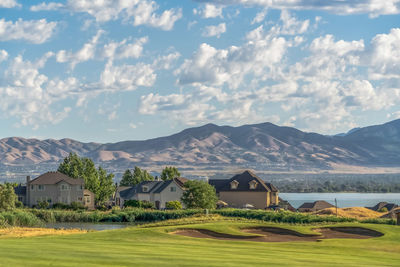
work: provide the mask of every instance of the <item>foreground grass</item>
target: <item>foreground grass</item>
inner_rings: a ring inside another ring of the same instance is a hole
[[[63,236],[50,236],[23,238],[14,238],[0,239],[0,266],[96,266],[100,265],[113,266],[264,266],[268,265],[297,266],[400,266],[400,227],[388,225],[376,225],[353,223],[339,223],[334,226],[358,226],[370,228],[385,233],[383,237],[368,239],[332,239],[319,242],[297,242],[267,243],[244,241],[233,241],[193,238],[168,234],[180,228],[204,228],[216,231],[235,234],[242,228],[265,225],[281,227],[306,232],[321,225],[309,225],[305,226],[297,225],[268,223],[259,221],[228,218],[219,219],[214,217],[209,220],[196,219],[192,222],[180,223],[177,219],[172,226],[168,221],[163,224],[128,228],[124,229]]]

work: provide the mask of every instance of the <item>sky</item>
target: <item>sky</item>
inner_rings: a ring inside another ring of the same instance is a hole
[[[0,0],[0,138],[15,136],[30,138],[70,138],[86,142],[113,142],[125,140],[140,140],[172,134],[189,127],[199,126],[209,123],[234,126],[265,122],[294,127],[304,131],[332,134],[346,132],[353,128],[383,123],[400,118],[400,0],[356,0],[352,1],[284,0],[172,0],[165,1],[139,0],[78,0],[56,1]]]

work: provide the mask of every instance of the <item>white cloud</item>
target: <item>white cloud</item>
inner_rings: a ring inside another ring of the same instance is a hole
[[[7,51],[3,50],[0,50],[0,62],[5,61],[7,60],[8,56],[8,55]]]
[[[2,116],[9,117],[15,117],[19,119],[17,126],[32,126],[35,130],[43,123],[49,123],[56,124],[63,120],[72,109],[69,107],[64,107],[60,110],[52,110],[52,104],[67,97],[70,91],[76,90],[77,82],[74,78],[70,78],[63,81],[56,79],[51,80],[45,75],[39,72],[44,67],[48,59],[54,55],[51,53],[46,53],[44,56],[35,62],[28,61],[24,61],[22,56],[17,56],[11,61],[9,66],[3,75],[0,87],[0,109],[2,112]]]
[[[193,10],[193,12],[196,16],[197,14],[204,18],[214,18],[218,17],[222,18],[223,17],[222,14],[223,8],[222,6],[218,6],[211,4],[205,4],[202,8],[196,9]]]
[[[63,63],[68,62],[69,62],[72,69],[76,66],[76,64],[87,61],[94,58],[96,49],[96,46],[100,37],[104,32],[105,31],[99,30],[95,36],[78,51],[74,53],[63,50],[61,50],[57,53],[56,58],[57,62]]]
[[[36,44],[40,44],[45,42],[50,39],[54,32],[57,26],[57,22],[47,22],[46,19],[25,21],[19,18],[16,22],[8,21],[4,19],[0,19],[0,41],[20,40],[24,40]]]
[[[8,8],[19,7],[21,6],[17,1],[13,0],[0,0],[0,8]]]
[[[205,30],[204,30],[202,35],[205,37],[211,37],[216,36],[218,39],[220,36],[220,35],[226,32],[226,25],[225,23],[221,23],[218,25],[213,25],[205,27]]]
[[[266,8],[265,7],[262,11],[258,12],[252,21],[251,24],[254,24],[262,22],[265,18],[267,14],[268,9]]]
[[[128,65],[114,66],[112,61],[109,61],[106,65],[104,70],[101,75],[101,82],[100,89],[109,91],[124,90],[134,90],[139,86],[143,86],[148,87],[153,85],[156,79],[156,75],[152,66],[147,64],[139,63],[135,65]]]
[[[118,43],[116,42],[112,42],[104,46],[103,51],[102,53],[104,57],[109,58],[115,59],[138,58],[142,55],[143,49],[143,45],[147,43],[148,41],[148,37],[143,37],[133,42],[129,42],[125,39]]]
[[[370,73],[370,78],[375,79],[393,78],[400,79],[400,28],[392,28],[389,34],[379,34],[374,37],[372,41],[372,47],[370,53],[370,55],[367,59],[368,63],[367,64],[371,66]]]
[[[99,22],[106,22],[112,20],[123,19],[125,22],[133,24],[134,26],[145,25],[162,29],[167,31],[172,29],[176,21],[182,17],[182,9],[170,9],[164,11],[160,14],[155,13],[159,8],[156,2],[147,0],[124,1],[104,0],[100,1],[82,0],[68,0],[66,7],[68,9],[75,12],[80,12],[87,13],[95,18]]]
[[[349,42],[342,40],[335,42],[334,40],[334,36],[329,34],[322,37],[319,37],[313,40],[310,46],[311,51],[316,54],[334,54],[338,56],[343,56],[349,52],[362,51],[364,50],[364,40],[354,41]]]
[[[30,10],[35,12],[40,11],[50,11],[57,10],[64,7],[64,4],[60,3],[50,2],[51,3],[42,2],[41,4],[35,5],[30,7]]]
[[[372,18],[380,15],[399,14],[400,12],[400,0],[369,0],[347,1],[320,1],[298,0],[195,0],[199,2],[206,2],[214,4],[229,5],[233,5],[242,4],[246,6],[261,6],[273,9],[311,10],[322,10],[337,14],[345,15],[352,14],[369,14]]]
[[[243,81],[247,74],[262,80],[278,74],[278,69],[287,48],[290,44],[284,37],[276,37],[265,32],[261,26],[248,34],[246,43],[242,46],[232,46],[226,49],[217,49],[205,43],[201,44],[199,48],[193,55],[191,59],[186,59],[180,67],[175,73],[178,77],[178,83],[182,85],[186,84],[203,83],[214,85],[222,85],[226,83],[233,88],[237,88]]]

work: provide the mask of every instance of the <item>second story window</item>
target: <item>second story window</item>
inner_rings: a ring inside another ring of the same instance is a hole
[[[170,187],[170,191],[172,192],[176,192],[176,187]]]
[[[148,192],[148,187],[146,186],[142,186],[142,191],[144,192]]]
[[[258,182],[254,180],[252,180],[249,184],[249,188],[254,190],[255,189],[257,188]]]
[[[62,184],[60,188],[62,192],[63,191],[67,191],[71,189],[70,188],[68,185],[64,184]]]
[[[239,182],[235,180],[230,183],[231,187],[231,189],[237,189],[239,184]]]
[[[39,185],[37,186],[38,190],[38,191],[42,191],[46,188],[45,187],[44,185]]]

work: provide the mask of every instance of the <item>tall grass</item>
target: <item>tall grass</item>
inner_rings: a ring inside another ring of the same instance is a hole
[[[30,227],[43,225],[44,223],[69,222],[88,222],[92,223],[103,222],[119,222],[123,223],[146,222],[153,222],[191,217],[198,214],[204,214],[204,210],[189,209],[187,210],[168,210],[164,211],[156,210],[147,210],[139,208],[126,208],[124,209],[114,209],[110,211],[75,211],[71,210],[31,209],[19,209],[12,211],[8,211],[0,212],[0,227],[15,226],[25,226]],[[211,210],[210,214],[218,214],[222,216],[261,220],[269,222],[294,223],[298,224],[319,223],[353,222],[358,220],[353,218],[349,218],[330,216],[322,216],[284,211],[247,210],[231,209],[222,209],[220,210]],[[390,219],[371,219],[359,221],[363,223],[390,224],[395,224],[395,221]]]

